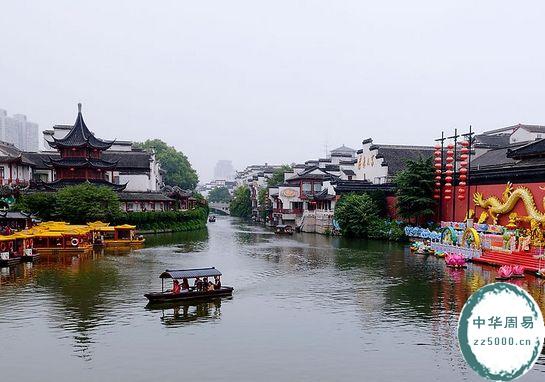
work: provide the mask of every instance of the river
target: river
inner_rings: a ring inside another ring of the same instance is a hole
[[[495,269],[470,264],[467,270],[451,271],[439,259],[410,254],[407,246],[395,243],[351,240],[311,234],[296,234],[290,237],[276,236],[267,229],[220,216],[206,231],[150,236],[145,249],[130,252],[98,253],[81,257],[45,258],[38,264],[2,269],[0,277],[0,360],[2,381],[157,381],[180,380],[207,381],[345,381],[352,380],[394,381],[482,380],[465,364],[457,345],[456,330],[458,314],[471,293],[494,279]],[[222,284],[236,287],[232,298],[162,310],[147,310],[144,293],[162,288],[158,274],[167,269],[200,267],[215,266],[223,272]],[[543,281],[528,276],[517,282],[531,293],[543,309],[545,302]],[[536,381],[545,377],[545,359],[542,354],[535,368],[520,380]]]

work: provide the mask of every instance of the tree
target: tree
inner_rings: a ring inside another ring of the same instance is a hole
[[[342,196],[338,203],[336,204],[334,216],[339,225],[344,236],[365,238],[370,236],[374,236],[375,225],[380,219],[378,215],[378,208],[372,198],[367,194],[348,194]]]
[[[230,203],[229,209],[232,216],[240,217],[244,218],[248,218],[252,216],[252,208],[251,193],[248,187],[241,186],[236,189],[233,197]]]
[[[14,210],[25,211],[25,212],[35,214],[43,220],[53,220],[56,212],[56,193],[52,192],[38,192],[34,193],[22,194],[21,196],[13,208]]]
[[[118,196],[113,190],[107,187],[93,185],[89,183],[84,183],[77,185],[63,188],[57,192],[56,199],[56,209],[60,217],[72,223],[85,223],[98,220],[109,221],[113,221],[120,212],[120,205]]]
[[[178,186],[184,189],[194,190],[198,182],[198,176],[196,172],[192,167],[187,157],[181,152],[176,150],[173,146],[169,146],[163,141],[159,139],[154,139],[152,140],[146,140],[145,142],[136,144],[137,147],[145,149],[155,149],[156,157],[161,164],[161,168],[165,171],[165,176],[164,180],[165,184],[173,186]]]
[[[287,165],[282,165],[282,166],[274,171],[272,177],[267,180],[267,186],[270,187],[275,187],[283,183],[284,181],[284,174],[287,172],[291,172],[292,170],[291,166]]]
[[[422,218],[430,217],[434,215],[436,202],[433,198],[434,186],[434,169],[431,157],[407,161],[406,168],[397,174],[395,180],[397,188],[396,197],[397,195],[397,208],[401,217],[411,220],[414,218],[417,224],[421,223]]]
[[[260,214],[261,220],[266,221],[268,214],[269,216],[270,205],[268,197],[268,190],[267,188],[263,188],[259,190],[258,195],[258,206]]]
[[[225,187],[215,187],[209,192],[208,199],[209,202],[228,202],[231,200],[231,196],[228,189]]]

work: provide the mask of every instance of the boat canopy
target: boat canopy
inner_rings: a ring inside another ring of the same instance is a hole
[[[167,270],[160,275],[160,278],[167,278],[178,279],[189,278],[206,277],[221,276],[222,274],[220,271],[213,267],[209,268],[203,268],[180,270]]]

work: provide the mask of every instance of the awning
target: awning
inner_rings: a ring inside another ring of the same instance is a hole
[[[167,278],[178,279],[189,278],[206,277],[221,276],[222,274],[220,271],[213,267],[209,268],[188,269],[184,270],[167,270],[160,275],[160,278]]]

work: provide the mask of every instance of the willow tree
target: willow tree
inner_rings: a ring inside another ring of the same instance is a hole
[[[230,203],[229,208],[231,215],[237,217],[248,218],[252,216],[252,206],[251,193],[248,187],[241,186],[236,189],[234,193],[233,197]]]
[[[414,221],[419,225],[423,219],[432,217],[435,213],[436,202],[433,197],[435,178],[434,170],[435,171],[431,157],[428,158],[420,158],[416,160],[408,160],[406,164],[406,168],[397,174],[395,180],[397,188],[396,194],[397,198],[397,209],[400,216],[410,221]]]

